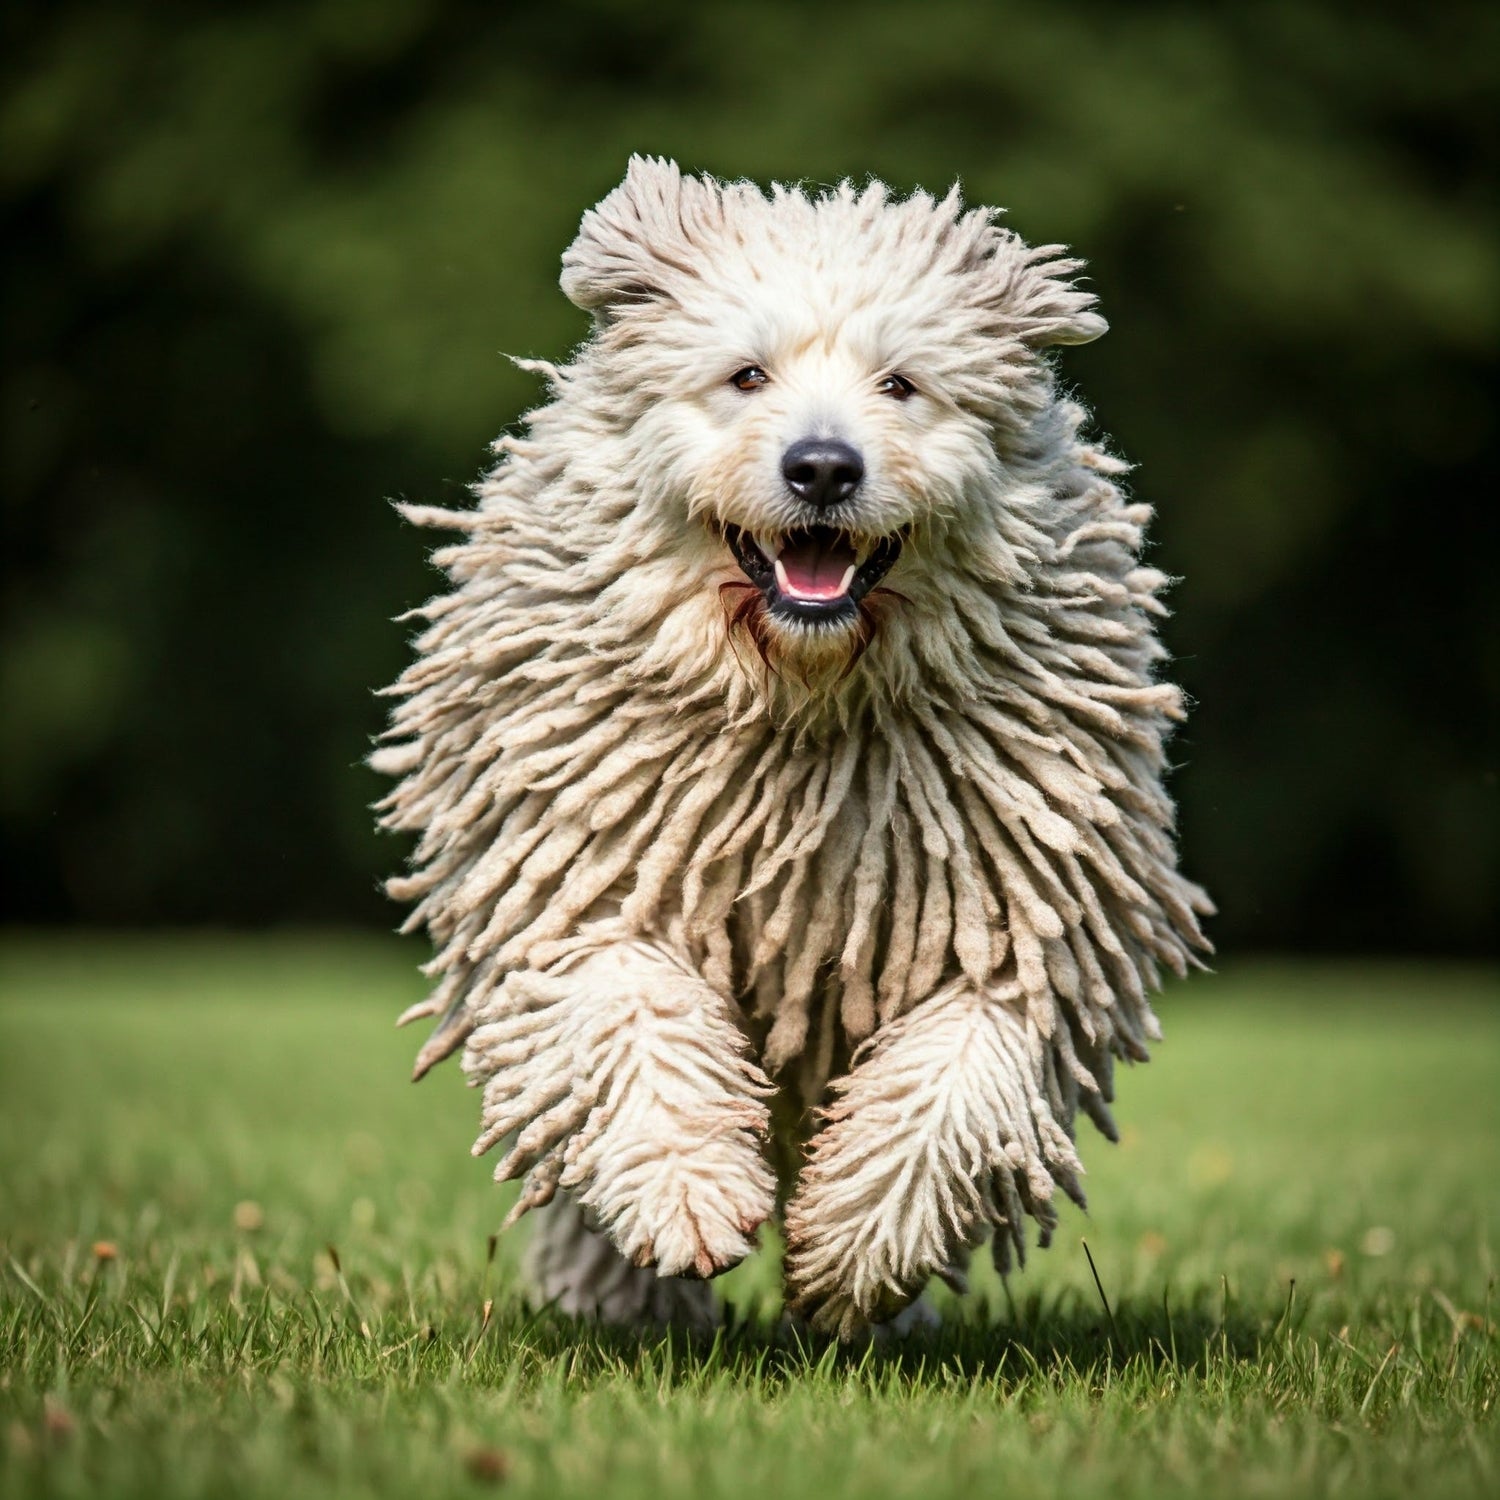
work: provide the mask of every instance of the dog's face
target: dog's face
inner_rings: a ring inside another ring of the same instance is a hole
[[[685,570],[723,598],[733,624],[745,624],[762,653],[788,663],[849,659],[869,638],[874,598],[928,559],[961,551],[982,561],[1006,492],[1006,441],[1019,440],[1052,398],[1039,350],[1045,344],[1086,341],[1104,330],[1088,296],[1057,275],[1073,270],[994,228],[989,214],[920,196],[894,203],[878,185],[858,194],[846,187],[821,197],[683,177],[674,165],[635,159],[624,183],[588,215],[564,262],[564,290],[595,315],[598,367],[612,376],[609,400],[630,426],[635,488],[657,534],[673,540]]]

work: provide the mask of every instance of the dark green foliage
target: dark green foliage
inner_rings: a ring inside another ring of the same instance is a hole
[[[388,918],[373,885],[399,853],[374,841],[363,805],[379,788],[356,764],[381,712],[369,695],[404,659],[400,630],[383,622],[435,586],[383,499],[453,500],[536,390],[499,352],[560,356],[584,331],[554,277],[580,212],[619,177],[628,151],[657,151],[720,174],[831,180],[870,173],[1003,204],[1028,238],[1072,242],[1089,260],[1114,332],[1064,362],[1138,472],[1137,491],[1159,506],[1157,562],[1183,577],[1168,635],[1198,711],[1177,749],[1188,867],[1221,898],[1220,940],[1309,946],[1478,947],[1497,877],[1494,761],[1483,730],[1496,685],[1495,522],[1481,459],[1493,431],[1485,389],[1496,319],[1488,118],[1500,32],[1493,6],[1450,0],[1411,16],[1329,5],[875,3],[442,5],[430,0],[313,0],[243,7],[18,5],[6,13],[0,169],[6,247],[0,788],[12,909],[32,919]]]

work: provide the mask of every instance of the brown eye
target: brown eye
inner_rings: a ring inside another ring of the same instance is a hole
[[[897,372],[884,377],[877,386],[879,393],[904,401],[915,393],[916,388],[907,378]]]
[[[748,392],[769,383],[769,376],[760,366],[751,365],[743,368],[730,377],[729,383],[739,391]]]

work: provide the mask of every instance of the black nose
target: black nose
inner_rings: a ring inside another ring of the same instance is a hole
[[[785,481],[793,493],[808,504],[820,508],[830,507],[851,498],[864,477],[863,461],[857,450],[843,441],[827,439],[805,439],[791,445],[783,455],[782,470]]]

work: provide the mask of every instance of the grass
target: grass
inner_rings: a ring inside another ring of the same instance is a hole
[[[403,1082],[415,1042],[388,1022],[419,991],[409,948],[348,938],[108,940],[62,934],[0,943],[0,1496],[440,1496],[449,1494],[839,1497],[974,1495],[1433,1495],[1495,1492],[1500,1358],[1493,1251],[1500,1234],[1500,1017],[1493,974],[1436,968],[1242,967],[1167,996],[1158,1061],[1121,1078],[1122,1145],[1085,1138],[1093,1216],[1067,1213],[1057,1242],[1006,1289],[988,1273],[964,1303],[944,1300],[945,1328],[897,1347],[849,1351],[777,1337],[775,1266],[753,1260],[723,1282],[731,1322],[715,1342],[620,1337],[526,1310],[514,1286],[519,1230],[488,1256],[488,1238],[508,1200],[466,1154],[476,1112],[450,1066],[417,1090]],[[1112,1309],[1107,1318],[1080,1241],[1086,1235]]]

